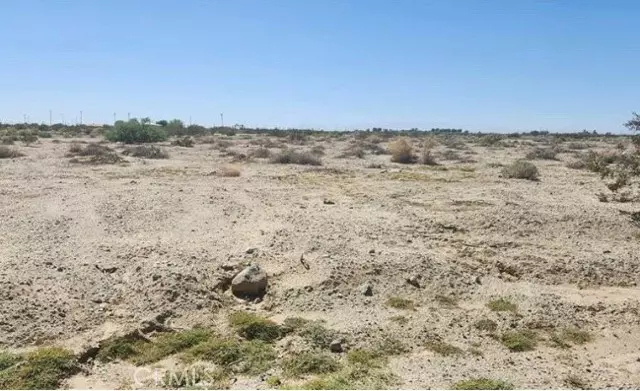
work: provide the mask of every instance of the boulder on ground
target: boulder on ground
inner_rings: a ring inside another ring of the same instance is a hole
[[[259,265],[255,264],[244,269],[233,278],[231,285],[232,292],[235,296],[242,297],[259,297],[265,294],[267,286],[267,275]]]

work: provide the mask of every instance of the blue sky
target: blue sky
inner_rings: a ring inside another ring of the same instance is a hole
[[[640,29],[637,24],[640,0],[546,0],[218,0],[147,0],[3,0],[0,4],[3,20],[0,38],[0,121],[22,121],[25,113],[32,122],[48,122],[50,108],[56,121],[73,122],[82,109],[85,122],[111,122],[115,111],[121,120],[128,114],[159,119],[179,118],[207,125],[219,123],[219,112],[224,112],[226,124],[343,129],[375,127],[404,128],[456,127],[477,131],[549,130],[566,131],[589,129],[618,132],[633,110],[640,111]]]

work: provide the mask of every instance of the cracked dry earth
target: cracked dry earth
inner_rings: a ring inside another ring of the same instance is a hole
[[[390,163],[389,155],[367,155],[365,159],[337,157],[354,139],[314,138],[299,149],[321,144],[326,149],[322,167],[270,164],[263,158],[233,164],[242,171],[239,177],[211,175],[231,160],[212,145],[197,143],[195,148],[163,147],[171,154],[168,160],[145,160],[129,157],[126,164],[104,165],[72,164],[66,156],[71,140],[42,140],[30,146],[17,147],[27,156],[0,162],[0,347],[18,351],[38,345],[57,344],[79,352],[92,343],[132,329],[161,314],[172,313],[172,323],[184,327],[221,324],[230,310],[254,310],[279,322],[290,315],[325,320],[327,326],[345,333],[352,346],[359,346],[389,335],[405,344],[407,352],[390,358],[389,368],[400,379],[394,388],[448,388],[459,380],[482,377],[506,380],[518,388],[568,388],[567,379],[573,377],[594,388],[640,388],[640,253],[639,230],[622,211],[634,212],[634,203],[600,203],[594,194],[606,188],[597,174],[565,167],[570,154],[560,154],[560,161],[534,161],[540,171],[540,182],[501,178],[499,166],[523,157],[531,147],[487,148],[471,144],[462,152],[476,161],[468,164],[442,160],[438,167]],[[511,352],[492,334],[527,328],[541,333],[570,327],[590,332],[593,341],[561,350],[544,340],[532,351]],[[247,263],[257,263],[269,274],[269,290],[261,302],[243,302],[229,294],[229,279]],[[107,371],[98,366],[67,381],[67,388],[125,388],[132,368],[120,362]],[[429,340],[443,341],[462,350],[463,354],[442,355],[424,347]],[[517,305],[517,311],[495,312],[486,303],[504,296]],[[246,154],[254,148],[248,137],[233,137],[231,149]],[[250,376],[235,383],[239,388],[268,388],[262,378]],[[415,311],[388,307],[390,296],[414,301]],[[474,327],[481,318],[495,321],[497,329],[492,333]],[[600,141],[597,148],[614,148]]]

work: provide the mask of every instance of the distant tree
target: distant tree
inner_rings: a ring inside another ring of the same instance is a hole
[[[150,124],[151,122],[149,118],[145,118],[138,120],[134,118],[128,121],[117,121],[114,125],[113,129],[109,130],[105,135],[108,140],[113,141],[123,142],[127,144],[138,143],[145,143],[163,141],[167,139],[167,134],[163,129]]]
[[[636,132],[640,132],[640,115],[635,112],[632,113],[633,117],[633,118],[625,123],[624,122],[624,126],[628,128],[630,130]]]
[[[165,127],[168,125],[168,121],[164,120],[159,120],[161,121],[156,121],[156,124],[160,126]]]

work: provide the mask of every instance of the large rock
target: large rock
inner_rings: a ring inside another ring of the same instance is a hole
[[[233,278],[231,285],[232,292],[235,296],[242,297],[259,297],[265,294],[267,286],[267,275],[259,265],[254,264],[244,269]]]

